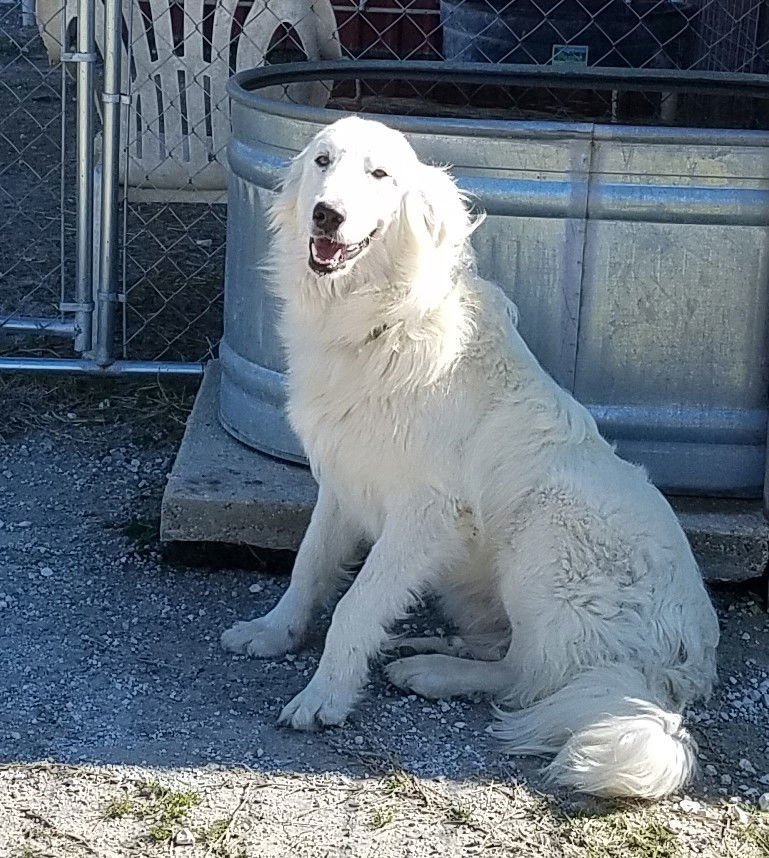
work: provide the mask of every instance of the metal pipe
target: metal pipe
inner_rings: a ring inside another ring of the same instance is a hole
[[[99,279],[96,303],[97,324],[93,352],[94,360],[101,366],[106,366],[114,360],[113,347],[115,316],[118,298],[117,292],[118,230],[117,210],[118,206],[120,125],[121,98],[122,16],[120,0],[104,0],[105,20],[104,48],[103,127],[102,181],[101,186],[101,232],[99,246]]]
[[[14,317],[0,320],[0,334],[44,333],[53,336],[60,336],[70,338],[76,337],[80,333],[77,323],[70,319],[52,319],[41,317]]]
[[[62,61],[60,65],[60,108],[61,112],[60,133],[59,195],[59,258],[60,262],[59,281],[59,312],[64,312],[63,307],[65,300],[67,284],[67,252],[68,246],[66,226],[66,207],[68,151],[67,147],[68,137],[67,109],[68,95],[68,71],[66,67],[66,63]],[[62,51],[66,45],[66,37],[65,14],[60,14],[60,34]]]
[[[95,57],[95,23],[94,0],[78,0],[77,43],[77,53],[83,58],[78,62],[77,75],[77,182],[78,190],[77,209],[76,310],[75,319],[79,330],[74,345],[75,350],[82,353],[92,349],[93,277],[94,137],[93,130],[93,69]]]
[[[205,366],[201,363],[193,363],[129,360],[117,360],[105,366],[87,359],[0,357],[0,373],[47,374],[60,374],[83,375],[101,377],[130,376],[201,377]]]
[[[129,304],[127,268],[128,264],[128,255],[126,251],[128,244],[128,214],[129,210],[128,199],[128,175],[126,175],[122,188],[122,235],[121,273],[120,318],[121,338],[120,357],[126,360],[128,356],[128,310]],[[132,6],[135,0],[131,0],[131,6],[128,16],[128,28],[126,48],[126,60],[124,68],[129,69],[134,68],[134,22],[137,10]],[[122,156],[127,169],[130,162],[129,151],[129,143],[130,133],[126,133],[123,145]],[[133,78],[129,72],[127,79],[123,84],[128,104],[131,105]],[[215,14],[212,10],[207,14]]]
[[[34,0],[22,0],[21,6],[22,10],[21,21],[22,19],[22,27],[27,28],[34,27],[36,22],[35,11],[35,4]]]

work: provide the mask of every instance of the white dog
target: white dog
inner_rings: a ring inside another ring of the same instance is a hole
[[[318,669],[306,688],[285,707],[279,720],[301,730],[344,722],[368,677],[369,661],[388,645],[388,629],[426,591],[434,592],[459,637],[400,640],[419,654],[391,662],[386,673],[399,688],[431,698],[487,692],[499,703],[494,731],[514,754],[556,754],[547,771],[553,782],[598,795],[660,797],[682,787],[695,767],[694,744],[677,715],[689,701],[708,695],[714,682],[718,624],[687,541],[670,507],[639,468],[620,459],[598,433],[593,417],[542,370],[516,330],[516,310],[500,289],[478,277],[468,239],[474,227],[464,200],[445,171],[421,163],[403,135],[376,122],[348,117],[324,129],[292,163],[271,212],[275,234],[271,262],[275,289],[283,304],[282,335],[288,350],[290,422],[303,442],[320,492],[287,592],[267,616],[237,624],[222,636],[225,649],[272,658],[298,648],[321,605],[334,596],[362,541],[372,547],[363,567],[335,609]]]

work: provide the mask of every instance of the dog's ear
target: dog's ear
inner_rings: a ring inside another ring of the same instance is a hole
[[[306,154],[309,147],[305,147],[302,151],[291,160],[283,175],[276,195],[273,199],[268,211],[269,224],[273,230],[284,229],[296,223],[299,198],[299,192]]]
[[[471,219],[466,198],[459,190],[454,181],[446,171],[440,168],[419,163],[413,185],[403,197],[403,222],[417,246],[425,247],[425,240],[436,249],[458,256],[476,225]]]

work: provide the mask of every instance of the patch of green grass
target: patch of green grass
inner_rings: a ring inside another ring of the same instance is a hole
[[[458,825],[469,825],[473,820],[472,810],[467,805],[453,805],[448,809],[447,816],[449,822]]]
[[[646,812],[616,812],[601,817],[582,814],[569,817],[565,834],[572,843],[584,850],[585,858],[679,858],[680,852],[678,838],[654,814]]]
[[[222,839],[228,829],[229,821],[226,819],[220,819],[215,821],[203,832],[202,837],[205,843],[211,845],[215,844]]]
[[[140,781],[137,785],[138,794],[141,798],[153,800],[160,799],[172,791],[162,786],[156,781]]]
[[[151,827],[149,834],[152,840],[157,843],[164,843],[170,841],[173,835],[171,829],[161,824],[158,824]]]
[[[374,829],[381,829],[390,824],[394,818],[394,813],[392,809],[388,808],[376,808],[373,812],[371,818],[371,824]]]
[[[207,846],[207,855],[214,855],[220,858],[249,858],[247,853],[245,847],[240,847],[237,852],[230,851],[235,848],[228,841],[227,835],[232,821],[227,819],[222,818],[214,821],[206,829],[198,831],[199,840]]]
[[[200,797],[196,792],[192,791],[186,792],[168,792],[160,799],[161,809],[161,815],[164,820],[168,822],[182,822],[191,808],[200,804]]]
[[[769,819],[765,813],[752,820],[745,829],[745,833],[746,839],[756,847],[760,851],[761,855],[769,858]]]
[[[627,844],[631,851],[641,858],[675,858],[679,853],[679,843],[673,832],[656,820],[652,820],[646,826],[630,829],[625,832]]]
[[[156,842],[168,842],[173,837],[174,829],[184,822],[190,809],[200,804],[199,794],[193,791],[173,791],[154,782],[140,782],[137,786],[137,800],[133,801],[127,798],[111,804],[104,813],[110,818],[118,818],[129,815],[150,821],[149,837]]]
[[[136,808],[134,802],[127,798],[122,799],[111,803],[105,808],[104,814],[107,819],[120,819],[134,813]]]
[[[387,775],[383,781],[384,791],[391,795],[400,794],[405,794],[413,792],[414,786],[412,777],[405,772],[398,770]]]

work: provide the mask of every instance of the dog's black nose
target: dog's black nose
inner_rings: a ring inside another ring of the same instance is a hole
[[[325,203],[320,202],[315,205],[313,212],[313,221],[316,227],[323,230],[328,233],[336,231],[345,219],[345,214],[332,208]]]

